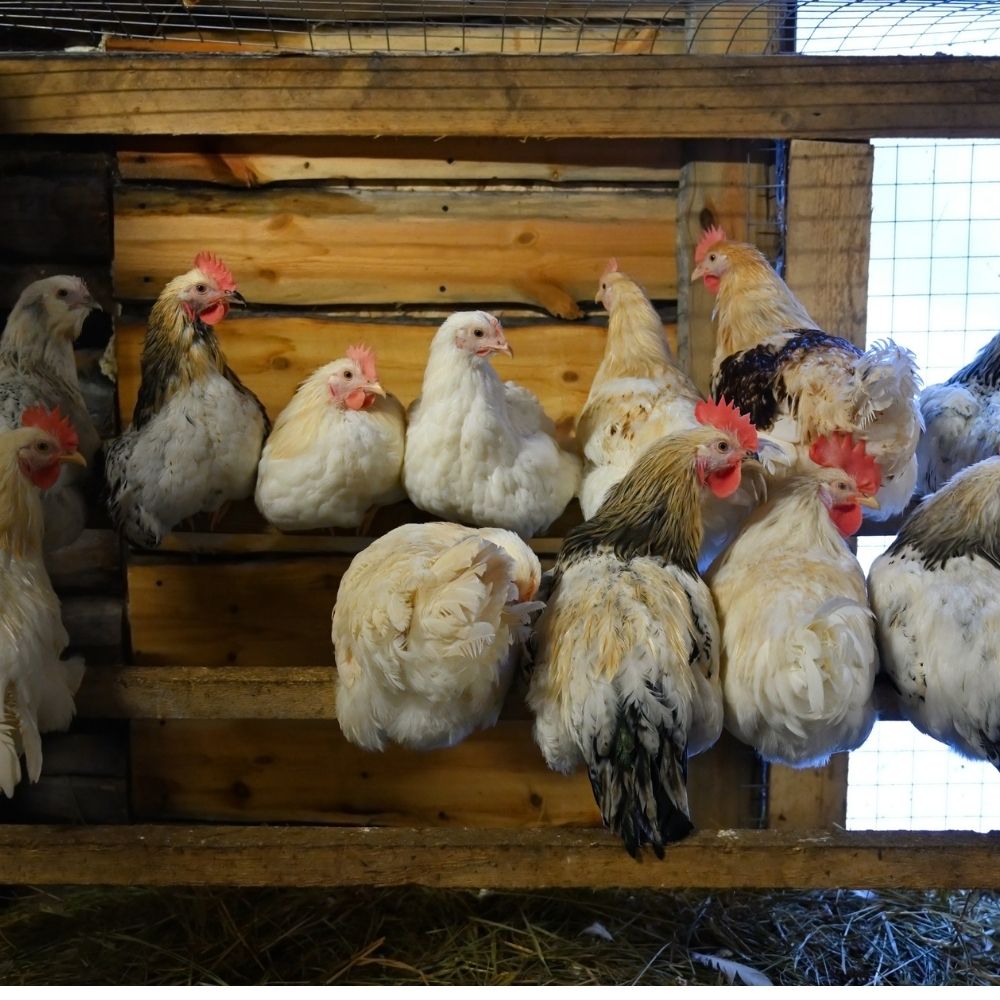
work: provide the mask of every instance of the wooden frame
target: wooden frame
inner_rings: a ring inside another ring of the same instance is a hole
[[[983,136],[1000,131],[1000,58],[658,55],[396,56],[143,56],[95,53],[52,56],[18,55],[0,57],[0,131],[9,134],[204,134],[565,137],[868,138],[876,136]]]
[[[798,57],[794,56],[323,56],[152,56],[93,54],[0,57],[0,135],[84,135],[439,136],[643,138],[844,138],[1000,135],[1000,59]],[[310,885],[415,883],[454,887],[612,886],[670,888],[969,887],[1000,888],[996,835],[796,832],[839,822],[845,774],[839,764],[830,773],[788,772],[772,783],[777,830],[700,832],[670,850],[664,862],[630,860],[617,840],[600,830],[417,830],[382,828],[129,825],[77,828],[0,826],[0,879],[9,883]],[[187,667],[93,668],[78,699],[82,716],[139,720],[192,719],[229,718],[332,719],[333,685],[329,667]],[[815,311],[844,306],[857,320],[856,286],[841,300],[818,288]],[[804,267],[807,282],[830,272],[792,244],[788,265]]]

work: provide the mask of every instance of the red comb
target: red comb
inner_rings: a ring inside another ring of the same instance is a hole
[[[602,273],[601,278],[609,274],[619,272],[619,266],[616,258],[610,258]]]
[[[62,416],[57,406],[51,412],[42,406],[34,406],[23,410],[20,424],[24,427],[34,427],[45,431],[58,441],[63,452],[68,454],[76,451],[79,443],[78,436],[69,419]]]
[[[745,415],[733,404],[722,398],[719,402],[701,401],[695,406],[695,417],[698,422],[735,433],[741,446],[746,450],[755,451],[758,446],[757,432],[749,417]]]
[[[374,350],[364,345],[355,345],[348,348],[346,354],[348,358],[358,363],[365,378],[370,381],[377,381],[376,361]]]
[[[854,442],[850,434],[836,432],[827,437],[822,437],[814,441],[810,448],[810,458],[818,465],[830,468],[840,468],[853,478],[859,490],[869,496],[877,493],[881,483],[881,473],[878,464],[867,452],[863,441]]]
[[[235,279],[231,272],[219,258],[210,252],[204,251],[195,256],[194,266],[214,281],[221,291],[235,291],[237,286]]]
[[[703,232],[702,236],[695,249],[694,258],[696,264],[701,264],[710,248],[719,242],[727,240],[726,234],[722,228],[713,226]]]

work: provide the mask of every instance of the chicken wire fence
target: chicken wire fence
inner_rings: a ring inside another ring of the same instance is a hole
[[[889,336],[915,352],[925,384],[941,383],[970,361],[1000,328],[1000,141],[979,140],[899,141],[875,141],[868,307],[868,340]],[[853,829],[968,829],[984,831],[1000,827],[1000,773],[988,763],[968,761],[905,722],[879,722],[866,744],[851,754],[849,762],[847,826]],[[891,544],[892,537],[872,536],[859,538],[858,556],[866,573],[872,561]]]
[[[176,45],[192,50],[317,52],[491,52],[495,53],[766,54],[797,51],[812,54],[925,54],[939,51],[968,55],[1000,39],[1000,7],[995,0],[732,0],[694,0],[666,5],[653,0],[562,2],[555,0],[465,0],[461,2],[422,0],[65,0],[0,0],[0,43],[10,47],[102,46],[152,48]]]

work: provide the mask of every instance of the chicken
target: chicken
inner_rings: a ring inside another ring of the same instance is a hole
[[[618,268],[613,258],[602,275],[596,298],[609,312],[608,339],[604,356],[576,425],[576,438],[585,458],[580,491],[580,503],[585,519],[596,513],[609,489],[622,478],[644,450],[662,437],[699,426],[694,410],[703,398],[689,377],[675,364],[663,334],[663,324],[642,289]],[[763,493],[764,487],[759,475],[745,479],[736,493],[724,499],[707,490],[702,495],[703,539],[698,568],[705,569],[733,535]]]
[[[702,402],[695,411],[701,426],[664,438],[647,450],[610,492],[596,515],[568,533],[556,562],[546,606],[535,627],[534,662],[527,701],[535,714],[534,736],[550,768],[567,774],[584,762],[605,824],[620,837],[633,857],[647,842],[661,858],[665,843],[683,838],[692,828],[686,790],[687,758],[710,747],[722,733],[723,713],[718,657],[718,628],[712,598],[696,567],[702,532],[700,495],[706,487],[722,497],[739,488],[743,460],[758,445],[752,425],[733,408]]]
[[[20,757],[24,756],[30,781],[38,781],[42,765],[41,732],[67,729],[74,714],[74,697],[82,678],[84,666],[82,658],[60,659],[69,639],[61,619],[60,605],[49,580],[42,554],[44,525],[41,491],[53,488],[64,464],[83,464],[75,431],[58,410],[50,412],[42,407],[31,407],[22,412],[20,429],[0,432],[0,707],[0,790],[10,797],[22,775]]]
[[[405,435],[405,415],[399,400],[387,394],[379,383],[374,354],[368,347],[349,347],[346,356],[317,369],[299,387],[291,401],[280,414],[265,444],[258,469],[255,499],[258,510],[269,522],[284,531],[335,527],[356,528],[367,524],[376,508],[405,498],[401,482]]]
[[[706,576],[717,606],[722,637],[722,670],[726,728],[767,760],[795,767],[819,766],[835,752],[857,748],[867,737],[875,720],[873,685],[878,666],[873,617],[867,603],[864,573],[845,541],[860,528],[863,507],[872,505],[881,481],[878,466],[850,436],[837,434],[815,440],[811,448],[813,470],[781,479]]]
[[[865,353],[848,341],[823,332],[755,246],[729,240],[720,228],[706,230],[696,250],[692,282],[703,278],[706,288],[716,296],[717,347],[713,363],[712,391],[748,412],[761,433],[786,445],[788,472],[809,468],[808,453],[813,441],[836,432],[848,433],[864,442],[867,452],[880,464],[882,479],[875,518],[885,518],[903,511],[912,494],[916,478],[916,449],[923,423],[915,398],[920,382],[913,353],[889,340],[875,343]]]
[[[58,275],[33,282],[23,290],[9,316],[0,341],[0,431],[19,429],[24,411],[35,406],[57,407],[68,417],[79,436],[80,453],[91,462],[100,445],[100,439],[89,413],[79,385],[73,346],[89,313],[98,307],[82,280],[76,276]],[[75,464],[62,465],[57,482],[42,497],[45,520],[45,548],[52,550],[72,543],[84,531],[87,515],[87,493],[90,477],[86,468]]]
[[[432,341],[420,398],[413,402],[409,412],[404,465],[404,486],[411,500],[422,509],[445,519],[481,526],[503,527],[527,538],[550,526],[576,494],[580,475],[580,459],[559,446],[554,437],[554,426],[532,392],[512,382],[502,383],[490,363],[490,356],[498,352],[513,356],[499,321],[487,312],[475,311],[452,314],[439,328]]]
[[[697,426],[693,410],[702,397],[688,376],[676,366],[665,339],[662,322],[641,288],[611,260],[601,278],[595,301],[605,306],[610,317],[604,356],[593,381],[586,402],[576,421],[576,438],[585,460],[580,490],[580,503],[585,519],[595,515],[609,489],[625,475],[640,453],[650,444],[667,434]]]
[[[354,559],[341,581],[332,618],[332,635],[338,670],[336,705],[338,720],[347,739],[369,750],[383,750],[388,740],[415,749],[430,749],[455,745],[476,729],[492,726],[496,721],[528,632],[529,616],[543,606],[534,600],[542,575],[537,557],[517,535],[503,529],[475,529],[449,523],[406,524],[377,539]]]
[[[110,494],[109,508],[116,524],[134,544],[155,548],[180,520],[204,511],[219,512],[227,502],[252,496],[263,441],[270,427],[262,404],[228,366],[213,328],[226,316],[231,302],[245,303],[229,270],[213,254],[199,253],[192,269],[168,282],[151,311],[141,359],[141,382],[130,428],[105,446],[105,468]]]
[[[902,712],[921,731],[946,744],[963,756],[987,760],[1000,770],[1000,584],[1000,457],[992,456],[961,471],[909,514],[891,547],[874,561],[869,574],[869,597],[876,616],[882,668],[899,693]]]
[[[926,429],[917,448],[918,469],[917,494],[924,495],[937,491],[959,470],[996,454],[1000,448],[1000,333],[979,352],[972,363],[964,367],[944,383],[926,387],[921,394],[919,402]]]

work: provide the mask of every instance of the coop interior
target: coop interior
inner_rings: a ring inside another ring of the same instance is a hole
[[[601,3],[230,0],[53,2],[0,0],[0,308],[8,311],[27,282],[48,274],[80,274],[105,309],[90,315],[75,349],[82,388],[103,437],[127,427],[135,404],[147,315],[162,287],[204,249],[226,261],[250,307],[217,327],[228,362],[275,418],[306,375],[360,341],[376,349],[382,383],[406,405],[419,395],[431,335],[450,312],[480,307],[500,316],[515,354],[495,367],[531,390],[568,436],[604,353],[607,313],[593,298],[609,257],[646,289],[681,365],[707,390],[715,344],[711,297],[689,283],[697,240],[710,224],[761,248],[822,327],[858,343],[889,334],[918,353],[927,382],[948,376],[997,332],[1000,59],[1000,13],[995,4],[804,0]],[[514,685],[498,724],[447,750],[366,752],[347,742],[336,723],[330,619],[341,575],[372,538],[429,516],[407,502],[380,509],[366,536],[351,530],[279,533],[246,500],[216,524],[199,515],[149,551],[123,543],[95,495],[84,535],[49,560],[72,646],[88,660],[71,730],[45,736],[43,775],[0,802],[3,882],[724,886],[995,886],[996,769],[965,763],[939,744],[915,747],[888,689],[871,742],[817,770],[768,766],[730,735],[690,762],[688,785],[697,832],[658,860],[633,861],[604,829],[586,775],[550,772],[536,746],[522,686]],[[581,515],[576,501],[532,547],[547,569]],[[870,561],[895,533],[893,524],[863,527],[858,552]]]

